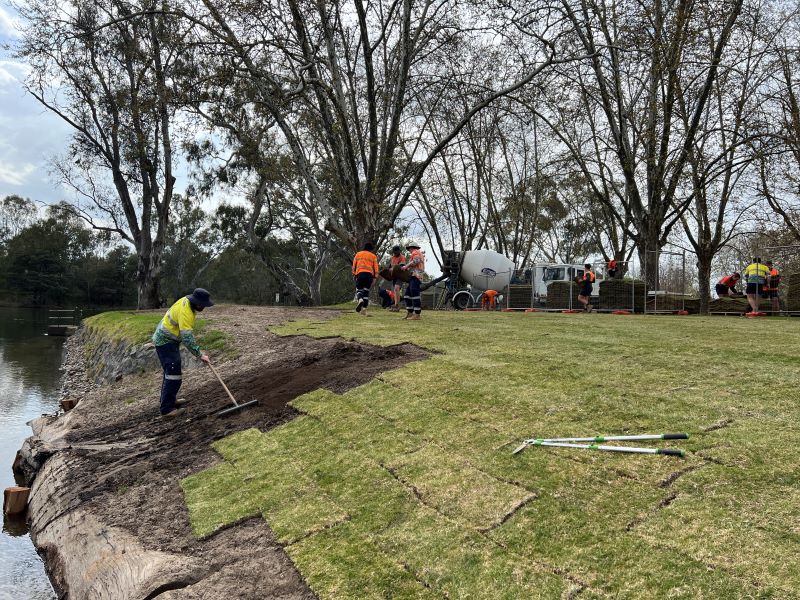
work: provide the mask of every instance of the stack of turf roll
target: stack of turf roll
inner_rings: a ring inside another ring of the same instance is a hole
[[[723,297],[709,302],[709,311],[713,313],[742,313],[749,312],[751,309],[746,297]],[[762,298],[760,302],[760,311],[767,311],[771,310],[771,300]]]
[[[599,283],[599,308],[606,310],[633,310],[638,313],[643,312],[645,287],[644,282],[640,280],[632,279],[618,279],[605,279]]]
[[[788,275],[785,288],[786,298],[786,308],[790,311],[800,311],[800,273],[793,273]]]
[[[570,308],[577,309],[584,307],[578,300],[578,296],[580,288],[580,284],[573,282],[570,286],[570,282],[558,281],[550,283],[547,287],[547,296],[546,307],[549,309],[568,309]],[[572,301],[570,306],[570,289],[572,294]]]
[[[532,286],[528,285],[509,285],[509,304],[510,308],[527,308],[531,307],[532,295]]]
[[[691,314],[695,314],[699,312],[699,299],[690,297],[680,294],[676,294],[666,293],[655,296],[651,296],[648,300],[647,307],[648,311],[673,311],[686,310]]]

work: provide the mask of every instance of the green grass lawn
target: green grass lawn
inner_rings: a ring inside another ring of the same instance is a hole
[[[224,461],[182,481],[195,533],[202,537],[240,519],[259,514],[268,522],[305,579],[320,598],[800,598],[800,490],[798,372],[800,320],[591,315],[426,312],[421,322],[405,322],[396,314],[379,311],[369,319],[351,313],[326,323],[294,322],[275,330],[282,334],[337,335],[383,346],[409,341],[436,351],[429,359],[392,371],[343,395],[318,390],[293,401],[302,416],[265,434],[253,429],[220,440],[214,445]],[[687,431],[691,439],[671,443],[688,451],[686,459],[536,447],[514,456],[510,452],[525,438],[672,432]]]
[[[157,311],[113,311],[101,313],[84,319],[85,326],[103,333],[103,337],[117,341],[125,340],[134,344],[142,344],[150,341],[156,327],[164,315],[164,310]],[[194,332],[198,343],[206,351],[222,355],[226,358],[235,358],[238,354],[228,335],[221,331],[209,327],[208,319],[196,319]]]

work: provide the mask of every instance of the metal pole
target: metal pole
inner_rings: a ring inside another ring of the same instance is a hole
[[[559,442],[552,442],[540,440],[535,440],[529,444],[524,444],[517,448],[512,454],[517,454],[527,446],[536,446],[557,447],[579,449],[595,450],[625,453],[648,454],[654,454],[669,455],[683,457],[685,454],[683,450],[666,448],[643,448],[616,446],[610,446],[591,444],[575,444]]]
[[[682,259],[683,259],[682,270],[682,297],[681,295],[682,301],[682,312],[685,312],[686,283],[686,252],[684,249]]]

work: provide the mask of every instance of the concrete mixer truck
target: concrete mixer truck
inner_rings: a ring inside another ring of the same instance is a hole
[[[482,293],[488,290],[502,291],[509,285],[515,266],[512,260],[501,254],[490,250],[460,251],[445,251],[443,257],[442,276],[421,285],[423,291],[441,282],[446,280],[444,304],[451,303],[454,308],[461,310],[475,306],[480,306]],[[462,282],[468,285],[463,287]]]

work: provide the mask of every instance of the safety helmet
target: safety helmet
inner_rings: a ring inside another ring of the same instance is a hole
[[[419,249],[422,247],[415,241],[411,240],[406,244],[406,248],[408,249],[415,248]]]

